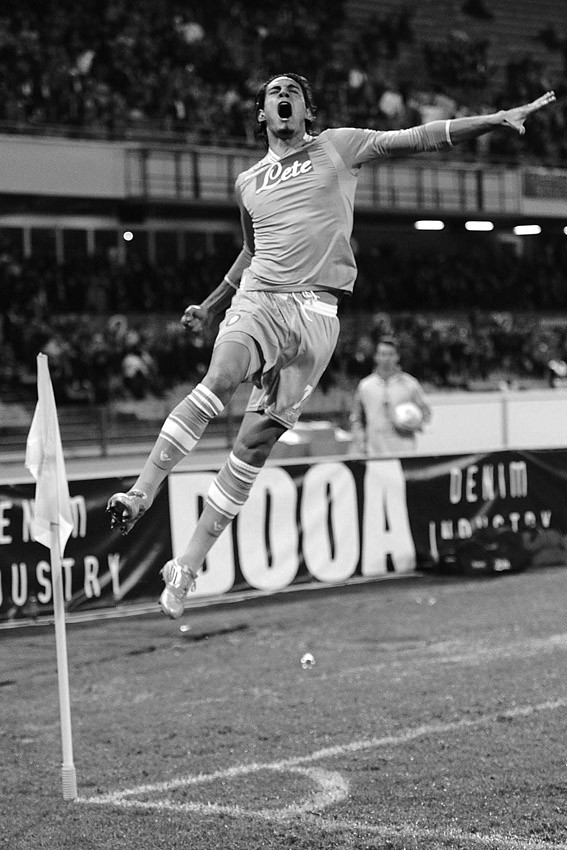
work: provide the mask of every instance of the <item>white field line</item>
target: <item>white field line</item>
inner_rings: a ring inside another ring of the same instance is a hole
[[[316,815],[303,815],[302,823],[317,826],[322,830],[330,832],[352,832],[373,834],[384,840],[410,840],[419,841],[430,840],[459,843],[467,842],[472,847],[491,850],[567,850],[567,844],[563,842],[558,843],[526,837],[521,838],[511,835],[496,833],[483,834],[479,833],[471,833],[452,827],[434,829],[404,825],[400,826],[374,825],[354,820],[329,818]]]
[[[126,808],[167,810],[187,813],[222,814],[260,818],[272,821],[295,818],[308,813],[313,813],[344,800],[348,795],[348,781],[338,772],[315,767],[305,768],[294,766],[283,768],[277,763],[271,765],[247,765],[232,770],[220,771],[207,775],[191,776],[158,786],[143,786],[92,798],[79,798],[77,802],[115,805]],[[300,803],[295,803],[275,809],[267,808],[257,810],[245,809],[238,805],[192,802],[174,802],[168,799],[146,800],[131,799],[133,794],[141,795],[163,791],[170,791],[176,788],[199,785],[256,772],[260,770],[293,773],[303,775],[312,781],[316,787],[315,793],[309,795]]]
[[[437,655],[435,660],[444,663],[462,663],[475,664],[494,660],[533,657],[542,653],[557,650],[567,650],[567,633],[559,633],[541,638],[526,638],[497,645],[480,642],[468,645],[461,641],[450,642],[446,644],[441,643],[431,648]]]
[[[308,754],[268,763],[254,763],[242,764],[207,774],[192,775],[164,782],[144,785],[87,798],[78,798],[78,803],[116,806],[126,808],[200,814],[205,816],[224,815],[235,817],[258,818],[272,822],[284,822],[295,818],[326,832],[366,833],[389,841],[397,839],[420,841],[431,840],[439,842],[466,842],[473,848],[492,850],[567,850],[567,844],[495,833],[483,834],[466,832],[451,827],[437,829],[419,828],[409,825],[391,826],[320,816],[319,812],[346,799],[348,795],[348,781],[338,772],[315,767],[300,767],[329,758],[335,758],[354,752],[385,747],[395,747],[425,736],[482,727],[502,719],[512,719],[532,716],[537,713],[565,708],[567,704],[567,698],[519,707],[473,719],[468,718],[446,723],[426,724],[403,731],[397,735],[369,738],[334,747],[323,748]],[[205,802],[176,802],[168,798],[144,800],[138,798],[148,795],[165,794],[179,788],[213,783],[256,773],[261,771],[291,772],[304,775],[314,783],[316,790],[301,801],[278,809],[268,808],[253,810],[239,806]]]

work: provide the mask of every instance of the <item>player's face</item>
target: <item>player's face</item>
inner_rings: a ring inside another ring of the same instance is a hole
[[[266,89],[264,107],[258,111],[258,121],[266,121],[267,131],[280,139],[289,139],[297,135],[303,135],[305,131],[305,119],[314,120],[311,112],[306,106],[302,89],[298,83],[288,77],[282,76],[271,81]]]
[[[397,368],[399,361],[399,357],[396,348],[389,344],[379,344],[376,350],[374,361],[378,372],[383,372],[387,373],[393,371]]]

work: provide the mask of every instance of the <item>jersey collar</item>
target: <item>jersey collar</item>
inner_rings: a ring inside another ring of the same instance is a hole
[[[269,148],[267,154],[268,159],[272,162],[276,162],[280,160],[289,156],[294,153],[300,149],[293,149],[288,152],[282,157],[278,156],[271,148]],[[306,132],[303,137],[303,142],[304,144],[312,140],[314,138]]]

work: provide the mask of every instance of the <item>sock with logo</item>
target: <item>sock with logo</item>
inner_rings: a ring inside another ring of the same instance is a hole
[[[187,549],[177,560],[182,564],[198,571],[201,567],[209,551],[221,533],[234,519],[248,498],[252,487],[262,467],[255,467],[239,459],[232,452],[207,491],[205,505]]]
[[[224,406],[218,397],[201,382],[174,408],[165,421],[141,473],[133,488],[147,495],[149,506],[154,498],[159,486],[179,461],[194,448],[209,422],[223,410]]]
[[[231,452],[228,459],[218,473],[208,491],[206,498],[207,503],[215,509],[217,513],[228,520],[227,524],[236,516],[248,498],[251,489],[262,467],[255,467],[239,459]]]

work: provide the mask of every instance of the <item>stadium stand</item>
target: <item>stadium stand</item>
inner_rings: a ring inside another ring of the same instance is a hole
[[[565,88],[567,27],[561,28],[563,0],[521,4],[506,0],[429,0],[401,7],[395,0],[298,0],[284,7],[272,0],[222,0],[192,8],[181,2],[150,0],[86,0],[80,7],[68,0],[5,0],[0,17],[0,133],[88,136],[110,139],[177,140],[253,147],[249,116],[257,83],[273,70],[296,66],[309,75],[320,94],[321,124],[390,127],[511,104],[553,86],[559,95],[558,107],[533,124],[522,143],[500,136],[462,153],[475,158],[498,157],[561,166],[567,159]],[[49,353],[58,401],[73,404],[103,404],[111,400],[159,398],[177,381],[196,381],[207,363],[209,339],[195,343],[180,331],[177,319],[181,308],[214,286],[230,262],[229,251],[194,251],[184,264],[153,264],[139,257],[120,265],[110,251],[58,262],[38,254],[23,256],[2,230],[0,246],[0,391],[4,402],[31,402],[35,392],[35,355],[39,345]],[[567,309],[564,284],[567,266],[563,239],[524,256],[498,244],[468,252],[465,261],[438,248],[409,256],[405,248],[388,241],[358,249],[359,275],[354,299],[343,307],[343,338],[322,388],[355,378],[368,368],[368,352],[384,321],[402,338],[406,367],[428,384],[442,388],[496,385],[505,380],[548,382],[549,359],[567,360],[567,337],[559,314]]]
[[[79,7],[67,0],[48,0],[40,5],[28,0],[6,0],[0,16],[0,127],[4,132],[68,133],[116,138],[179,138],[183,140],[254,145],[249,118],[257,85],[267,74],[283,67],[301,68],[312,80],[319,94],[321,122],[325,125],[405,126],[438,114],[457,114],[496,106],[552,88],[563,94],[567,47],[567,30],[560,28],[562,0],[544,0],[537,4],[520,4],[505,0],[438,0],[400,6],[395,0],[372,3],[361,0],[297,0],[290,4],[251,0],[222,0],[192,8],[181,2],[115,0],[102,4],[87,0]],[[521,151],[540,158],[565,158],[563,106],[550,117],[542,117]],[[475,147],[474,154],[510,156],[519,152],[516,147]]]

